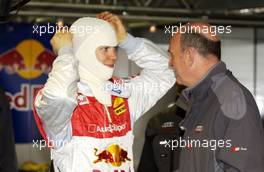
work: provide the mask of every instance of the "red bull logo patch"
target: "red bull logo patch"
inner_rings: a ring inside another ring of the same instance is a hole
[[[120,115],[124,113],[125,111],[126,113],[127,108],[126,108],[124,99],[119,97],[116,97],[113,104],[113,108],[116,115]]]
[[[106,150],[104,150],[99,153],[97,153],[98,151],[99,150],[95,148],[94,151],[95,149],[94,155],[98,158],[92,163],[97,163],[102,162],[110,164],[115,167],[119,167],[124,163],[127,161],[132,161],[130,160],[132,159],[128,158],[128,154],[126,150],[122,149],[119,145],[113,144],[109,146],[108,146]]]

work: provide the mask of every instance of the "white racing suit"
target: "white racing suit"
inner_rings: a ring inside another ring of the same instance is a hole
[[[132,146],[134,137],[132,131],[134,122],[143,114],[147,111],[172,87],[175,82],[174,72],[168,66],[168,60],[165,53],[151,42],[141,38],[136,38],[129,35],[121,47],[126,50],[129,59],[135,62],[139,67],[143,68],[140,75],[129,79],[121,79],[116,82],[110,84],[112,93],[112,106],[108,107],[101,104],[94,98],[88,86],[79,82],[76,59],[73,56],[70,48],[63,48],[59,51],[59,55],[53,63],[53,67],[46,84],[38,93],[34,102],[34,115],[39,128],[43,136],[51,147],[51,157],[54,163],[54,168],[56,172],[127,172],[134,171],[133,166],[133,157]]]

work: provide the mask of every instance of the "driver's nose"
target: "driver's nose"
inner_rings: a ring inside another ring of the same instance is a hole
[[[112,60],[116,60],[117,58],[117,53],[116,48],[110,48],[110,49],[107,54],[108,55],[108,59],[109,58]]]

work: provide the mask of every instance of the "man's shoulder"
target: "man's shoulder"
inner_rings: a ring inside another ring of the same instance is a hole
[[[246,113],[247,109],[246,92],[250,92],[232,76],[231,77],[226,75],[225,75],[219,79],[212,85],[212,89],[217,98],[219,103],[220,103],[221,109],[223,113],[226,117],[231,118],[237,120],[242,118]]]

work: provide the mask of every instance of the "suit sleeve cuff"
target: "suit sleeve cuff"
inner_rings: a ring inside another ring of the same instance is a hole
[[[128,34],[126,38],[119,46],[125,50],[128,55],[131,54],[137,50],[140,46],[143,41],[143,39],[142,38],[138,38],[133,36],[130,34]]]

